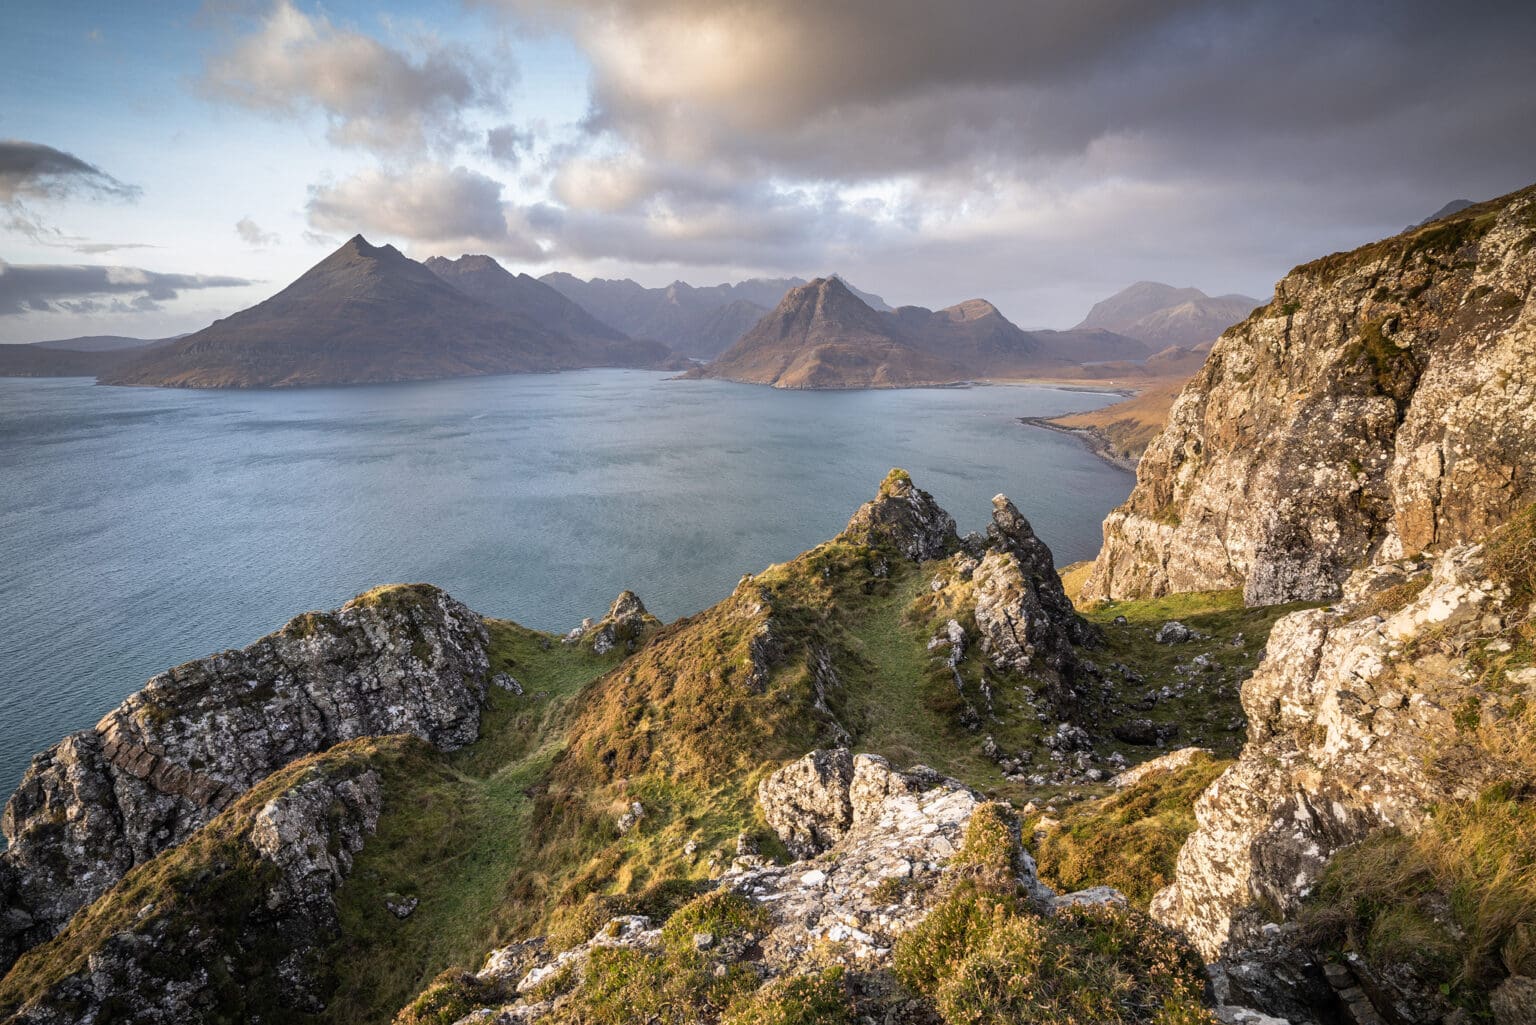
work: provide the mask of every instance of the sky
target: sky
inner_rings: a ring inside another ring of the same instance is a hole
[[[1488,199],[1536,181],[1536,3],[1357,0],[438,0],[416,2],[6,0],[0,42],[0,343],[110,333],[154,338],[194,330],[274,293],[356,232],[420,258],[485,251],[514,271],[633,278],[648,285],[836,272],[891,302],[939,307],[984,296],[1022,327],[1071,327],[1098,300],[1139,279],[1263,297],[1292,265],[1397,232],[1455,198]]]

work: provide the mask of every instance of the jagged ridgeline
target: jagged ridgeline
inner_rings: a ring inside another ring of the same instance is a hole
[[[1009,500],[999,495],[987,533],[958,537],[952,517],[896,470],[837,538],[743,580],[719,605],[664,627],[627,591],[601,620],[552,636],[479,615],[427,584],[377,588],[331,613],[309,613],[243,650],[227,652],[162,673],[97,724],[37,756],[5,812],[0,1009],[17,1021],[391,1021],[452,1021],[476,1006],[526,1005],[520,1013],[560,1020],[650,1020],[613,1011],[645,986],[591,952],[608,933],[630,935],[634,971],[685,980],[646,997],[664,1020],[760,1020],[787,990],[834,1008],[911,1006],[931,1017],[942,979],[930,967],[903,983],[892,955],[906,929],[962,889],[950,868],[985,792],[1020,803],[1095,785],[1234,694],[1238,674],[1130,707],[1120,702],[1093,653],[1116,654],[1128,627],[1087,622],[1068,602],[1047,549]],[[1121,906],[1059,913],[1020,845],[1012,811],[999,849],[1011,883],[989,883],[987,907],[1038,941],[1094,948],[1100,936],[1161,937],[1145,916]],[[1137,982],[1147,1010],[1189,1003],[1188,972]],[[808,792],[777,771],[815,749],[838,766]],[[729,921],[691,926],[679,946],[653,930],[679,912]],[[1213,614],[1227,626],[1249,622],[1257,641],[1232,657],[1252,660],[1269,619],[1241,611]],[[1089,1000],[1089,978],[1021,984],[1020,1001],[1060,988]],[[775,917],[773,892],[820,916],[812,931]],[[1156,690],[1164,664],[1112,670]],[[1211,725],[1216,744],[1236,748],[1240,724]],[[817,871],[846,885],[804,890]],[[823,867],[773,868],[796,858],[822,858]],[[1115,972],[1128,952],[1092,963]],[[766,945],[770,924],[790,930]]]

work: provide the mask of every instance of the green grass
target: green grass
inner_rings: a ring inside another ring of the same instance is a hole
[[[1061,814],[1059,825],[1047,832],[1034,850],[1041,879],[1063,893],[1100,885],[1115,887],[1139,907],[1146,908],[1154,894],[1172,881],[1175,861],[1183,842],[1195,830],[1194,802],[1231,762],[1200,755],[1188,766],[1174,772],[1154,773],[1132,786],[1094,801],[1074,805]]]
[[[979,808],[956,860],[964,866],[947,876],[946,893],[924,920],[898,940],[893,961],[896,976],[904,985],[930,1002],[945,1025],[1044,1021],[1102,1025],[1141,1023],[1192,1025],[1214,1020],[1202,1007],[1204,976],[1199,957],[1182,941],[1135,909],[1111,907],[1065,908],[1050,916],[1041,915],[1020,896],[1011,867],[1019,853],[1006,812]]]
[[[1105,646],[1088,653],[1102,668],[1118,663],[1128,666],[1145,681],[1140,684],[1119,686],[1122,698],[1101,720],[1096,732],[1107,733],[1118,721],[1143,719],[1180,729],[1170,747],[1207,746],[1221,756],[1235,755],[1245,741],[1245,727],[1230,728],[1233,721],[1241,719],[1240,686],[1256,667],[1275,622],[1287,613],[1316,606],[1314,602],[1262,607],[1244,607],[1240,590],[1182,593],[1152,599],[1090,603],[1079,611],[1102,630]],[[1162,624],[1175,619],[1208,639],[1178,644],[1157,644],[1154,639]],[[1183,693],[1159,700],[1150,708],[1132,708],[1126,702],[1166,687]],[[1158,751],[1112,741],[1107,747],[1135,763]],[[1206,654],[1220,666],[1210,671],[1190,672],[1193,660],[1199,654]],[[1114,622],[1124,616],[1125,624]]]
[[[481,721],[481,737],[475,744],[441,758],[436,771],[391,782],[377,832],[357,858],[352,873],[337,895],[343,937],[326,952],[326,960],[336,966],[337,990],[321,1020],[342,1023],[382,1022],[450,966],[476,965],[490,948],[519,937],[529,911],[510,898],[509,885],[521,872],[534,802],[532,795],[561,749],[560,730],[568,700],[591,680],[619,661],[617,653],[601,659],[584,649],[504,621],[490,620],[492,671],[510,673],[526,690],[521,696],[493,687]],[[386,895],[414,897],[420,902],[411,917],[401,921],[384,906]]]
[[[1488,993],[1508,974],[1536,974],[1536,801],[1521,787],[1504,785],[1490,789],[1478,801],[1441,808],[1426,827],[1412,837],[1393,831],[1382,832],[1334,856],[1320,885],[1299,916],[1306,938],[1328,949],[1360,951],[1377,964],[1406,963],[1431,986],[1438,984],[1459,1003],[1477,1010],[1485,1010]]]

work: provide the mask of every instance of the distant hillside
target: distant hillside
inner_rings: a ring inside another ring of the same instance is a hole
[[[1146,345],[1106,332],[1025,332],[1006,319],[990,302],[976,298],[939,311],[909,305],[887,313],[870,308],[840,278],[822,278],[794,289],[717,361],[691,372],[690,376],[720,378],[787,388],[872,388],[954,383],[976,379],[1050,375],[1095,359],[1144,357]]]
[[[100,376],[103,383],[187,387],[286,387],[418,380],[517,372],[538,372],[594,366],[655,366],[668,359],[664,347],[601,339],[571,338],[522,313],[507,312],[464,293],[390,246],[374,247],[359,234],[272,298]]]
[[[1472,201],[1465,199],[1457,199],[1448,202],[1428,217],[1415,224],[1408,225],[1404,230],[1411,231],[1415,229],[1460,212],[1474,205]]]
[[[163,342],[174,340],[174,338],[152,339],[111,335],[83,336],[73,338],[39,341],[31,344],[39,348],[80,352],[102,352],[141,348]]]
[[[1222,331],[1245,318],[1261,301],[1237,294],[1212,297],[1195,288],[1179,288],[1143,280],[1096,304],[1076,329],[1103,329],[1144,341],[1156,349],[1168,346],[1189,346],[1214,340]]]
[[[95,377],[143,355],[136,349],[89,351],[54,349],[34,344],[0,344],[0,377]]]
[[[752,279],[736,283],[697,287],[678,281],[664,288],[647,288],[629,279],[598,279],[584,280],[563,272],[554,272],[539,278],[605,323],[632,337],[660,341],[679,353],[699,359],[713,359],[732,345],[791,290],[806,283],[802,278]],[[891,310],[881,297],[848,286],[851,292],[877,311]]]

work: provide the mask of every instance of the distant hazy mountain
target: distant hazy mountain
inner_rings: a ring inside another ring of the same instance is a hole
[[[787,291],[805,284],[802,278],[752,279],[732,284],[698,287],[679,281],[664,288],[647,288],[629,279],[581,279],[562,272],[553,272],[540,279],[607,324],[632,337],[661,341],[680,353],[700,359],[711,359],[725,350],[783,298]],[[880,297],[849,287],[852,292],[872,308],[887,312],[890,308]]]
[[[1409,231],[1428,224],[1466,209],[1474,205],[1473,201],[1458,198],[1447,203],[1434,213],[1418,223],[1407,226],[1404,230]]]
[[[1099,328],[1143,341],[1155,348],[1192,345],[1213,340],[1227,328],[1245,318],[1261,301],[1235,294],[1212,297],[1195,288],[1176,288],[1162,283],[1143,281],[1135,284],[1096,304],[1076,329]]]
[[[467,294],[390,246],[374,247],[359,234],[273,297],[100,376],[103,383],[192,387],[279,387],[416,380],[515,372],[547,371],[592,366],[656,366],[670,357],[662,345],[568,337],[525,314],[508,312]]]
[[[109,335],[100,336],[82,336],[73,338],[41,341],[30,344],[40,348],[81,352],[102,352],[141,348],[174,339],[145,339],[133,337]]]
[[[626,335],[601,321],[549,285],[524,273],[514,275],[488,255],[464,255],[455,260],[438,257],[428,258],[423,265],[459,290],[502,311],[527,316],[547,328],[573,338],[599,339],[611,342],[629,341]]]
[[[939,311],[909,305],[886,313],[871,308],[838,278],[823,278],[791,290],[776,307],[712,364],[690,372],[690,376],[719,378],[791,388],[870,388],[952,383],[981,378],[1043,376],[1098,358],[1141,358],[1148,353],[1144,344],[1106,332],[1025,332],[1010,322],[991,303],[976,298]]]

